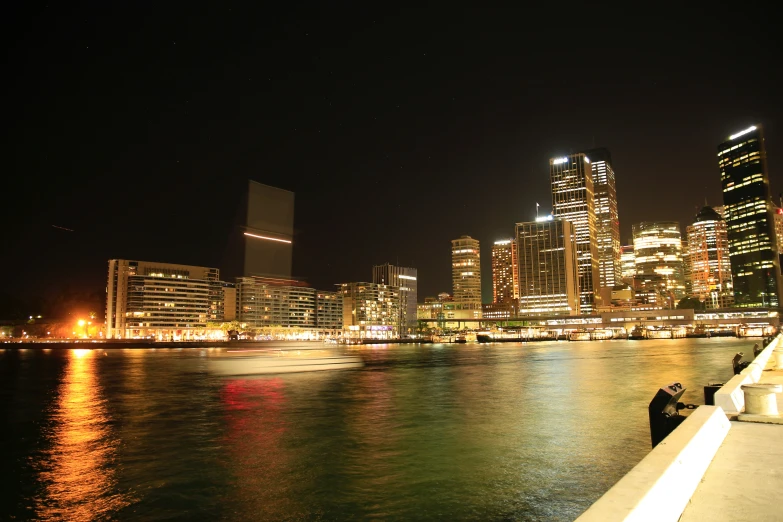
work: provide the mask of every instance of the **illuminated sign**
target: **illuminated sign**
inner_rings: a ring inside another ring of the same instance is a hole
[[[405,275],[400,275],[397,277],[401,279],[412,280],[416,281],[416,277]]]
[[[735,134],[730,136],[729,139],[732,140],[755,130],[756,130],[756,126],[752,126],[748,128]]]
[[[553,160],[553,164],[555,164],[555,165],[564,163],[568,162],[568,157],[560,157],[562,158],[557,158]]]
[[[589,164],[590,162],[589,158],[585,156],[584,158],[585,162]]]
[[[536,222],[542,222],[551,221],[553,220],[553,216],[551,214],[547,216],[538,217],[536,218]]]
[[[273,241],[291,244],[292,242],[293,241],[289,240],[264,236],[253,234],[246,232],[243,235],[255,238]]]

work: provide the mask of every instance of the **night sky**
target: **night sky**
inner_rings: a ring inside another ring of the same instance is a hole
[[[198,3],[106,2],[78,6],[22,2],[4,7],[3,32],[7,42],[5,124],[7,148],[2,196],[4,298],[48,295],[65,286],[102,291],[111,257],[224,267],[241,187],[248,178],[296,192],[294,273],[325,290],[337,283],[371,279],[371,265],[388,261],[419,268],[419,298],[451,290],[450,240],[466,233],[481,241],[485,302],[491,301],[490,243],[512,235],[514,223],[535,217],[535,201],[549,212],[548,158],[596,146],[609,148],[615,164],[623,244],[630,236],[631,224],[644,220],[679,220],[684,230],[699,205],[722,203],[715,147],[728,135],[758,122],[765,126],[772,194],[783,192],[783,128],[780,41],[776,15],[756,6],[749,14],[740,3],[721,13],[635,6],[632,12],[573,11],[562,6],[536,11],[374,8],[366,10],[313,7],[271,11],[262,3],[216,2],[206,9]]]

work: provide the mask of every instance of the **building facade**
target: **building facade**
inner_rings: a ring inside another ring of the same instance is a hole
[[[492,272],[493,294],[493,303],[510,303],[514,301],[518,298],[519,292],[517,250],[516,239],[507,239],[505,240],[495,241],[492,250]]]
[[[294,219],[294,193],[283,189],[249,181],[246,196],[245,204],[242,209],[244,218],[241,226],[242,238],[242,276],[282,277],[290,278],[292,273],[292,251]]]
[[[728,234],[727,225],[724,219],[710,207],[705,206],[698,213],[694,223],[687,228],[689,260],[691,268],[692,294],[705,304],[706,308],[725,308],[733,305],[733,290],[728,242]]]
[[[654,290],[668,295],[670,306],[674,306],[678,300],[685,297],[685,291],[682,255],[682,241],[679,223],[675,222],[643,222],[632,226],[636,268],[635,285],[637,289]]]
[[[114,259],[109,261],[106,314],[107,338],[119,339],[136,338],[154,338],[160,340],[185,340],[203,338],[206,334],[207,323],[210,319],[215,286],[219,279],[219,270],[215,268],[133,260]]]
[[[400,313],[398,329],[401,335],[414,333],[417,325],[417,269],[413,268],[396,266],[388,263],[381,265],[377,265],[373,267],[373,283],[398,287],[400,294]]]
[[[623,245],[621,248],[621,276],[624,283],[630,283],[636,274],[635,255],[633,245]]]
[[[458,239],[452,240],[452,272],[453,298],[455,302],[461,305],[462,310],[468,310],[474,318],[481,318],[482,308],[480,253],[479,241],[468,236],[463,236]]]
[[[238,277],[236,286],[238,317],[239,322],[250,326],[262,328],[289,328],[314,329],[316,325],[315,303],[316,299],[316,290],[299,281],[257,277]]]
[[[622,282],[620,230],[615,175],[609,151],[603,148],[589,150],[584,153],[590,161],[594,186],[594,204],[596,220],[596,237],[600,287],[609,290]]]
[[[734,307],[779,307],[782,290],[778,248],[774,225],[774,206],[771,200],[763,131],[760,126],[752,126],[731,136],[718,146],[718,164],[720,169],[733,283]]]
[[[366,282],[342,283],[341,290],[343,307],[342,322],[344,337],[354,339],[393,339],[399,336],[398,328],[399,322],[400,294],[398,288],[386,285]]]
[[[550,218],[540,218],[535,222],[516,223],[516,239],[518,247],[519,279],[519,306],[518,310],[520,315],[550,315],[554,314],[575,315],[580,313],[580,302],[578,262],[578,250],[575,227],[565,219],[554,219]]]
[[[316,291],[316,298],[315,325],[318,330],[325,333],[335,335],[342,330],[343,316],[342,292],[338,291],[333,292],[325,291]]]
[[[589,159],[583,152],[566,156],[550,159],[550,178],[552,190],[552,205],[554,218],[567,220],[573,227],[576,239],[579,274],[580,308],[583,313],[590,313],[596,308],[600,299],[600,282],[597,244],[597,235],[592,167]],[[520,290],[520,296],[524,293]]]

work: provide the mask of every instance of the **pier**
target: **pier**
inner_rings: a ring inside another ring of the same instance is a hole
[[[698,521],[783,520],[779,497],[783,484],[783,414],[783,343],[780,335],[766,346],[750,364],[715,393],[715,406],[700,406],[627,474],[576,520],[581,522],[645,520],[668,521]]]

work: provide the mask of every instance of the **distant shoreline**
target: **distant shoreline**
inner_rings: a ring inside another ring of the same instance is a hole
[[[322,341],[307,341],[267,340],[263,341],[247,340],[219,341],[157,341],[140,339],[116,340],[93,340],[82,339],[78,340],[21,340],[7,341],[0,343],[0,348],[9,349],[70,349],[74,348],[87,349],[114,349],[118,348],[129,349],[165,348],[173,349],[182,348],[238,348],[269,347],[280,344],[319,347],[326,344]]]

